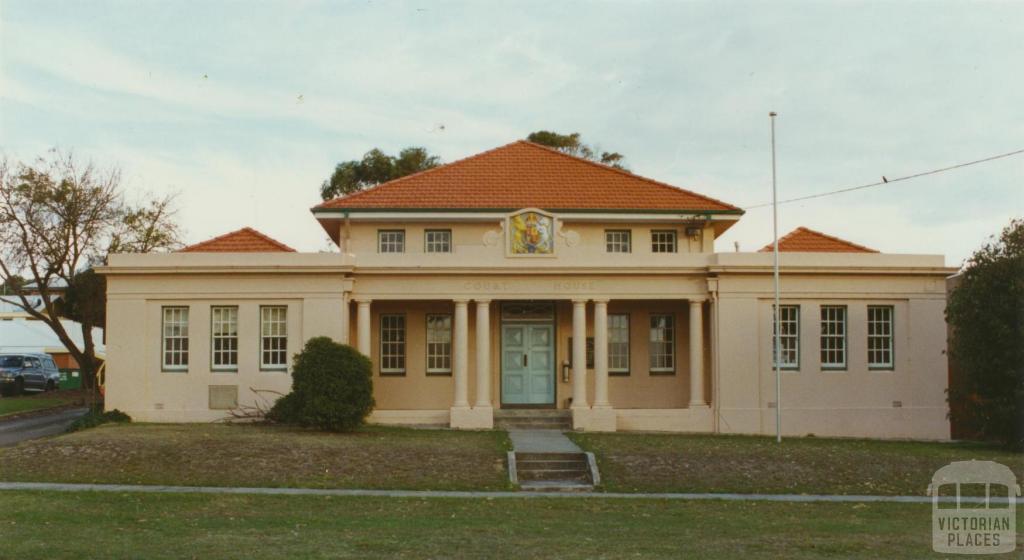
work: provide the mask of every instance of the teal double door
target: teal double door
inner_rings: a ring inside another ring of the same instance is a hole
[[[555,405],[555,366],[554,329],[553,324],[522,324],[502,324],[501,396],[502,404],[509,405]]]

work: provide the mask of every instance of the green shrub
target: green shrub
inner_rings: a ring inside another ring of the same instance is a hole
[[[116,409],[104,413],[101,407],[95,406],[87,413],[75,421],[68,427],[67,432],[72,432],[92,428],[107,423],[124,423],[131,422],[130,416]]]
[[[348,431],[360,427],[374,406],[372,390],[371,364],[369,359],[351,347],[337,343],[326,337],[317,337],[309,340],[302,351],[294,359],[292,392],[279,399],[267,415],[269,420],[332,431]]]

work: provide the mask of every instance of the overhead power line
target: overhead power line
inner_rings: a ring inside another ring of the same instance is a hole
[[[848,187],[830,191],[778,201],[778,204],[783,204],[813,199],[880,186],[936,174],[986,162],[1021,154],[1024,154],[1024,149],[1017,150],[972,161],[961,163],[946,167],[899,177],[892,178],[882,177],[882,181],[861,185]],[[764,203],[746,207],[747,210],[771,206],[773,203]]]

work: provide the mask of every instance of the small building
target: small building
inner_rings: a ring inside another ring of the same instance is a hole
[[[371,358],[376,406],[370,421],[391,424],[446,424],[456,428],[491,428],[497,412],[518,408],[569,410],[576,430],[774,434],[775,428],[772,253],[714,252],[714,241],[744,216],[741,208],[710,197],[521,141],[324,203],[311,210],[341,253],[300,253],[248,228],[169,254],[117,254],[100,270],[108,279],[108,359],[106,404],[147,422],[204,422],[226,417],[226,409],[290,390],[292,357],[310,337],[323,335],[353,346]],[[947,439],[944,278],[953,272],[939,255],[886,254],[802,227],[781,239],[782,301],[780,324],[783,430],[788,435]]]

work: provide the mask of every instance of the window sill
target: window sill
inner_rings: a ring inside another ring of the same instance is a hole
[[[845,366],[822,366],[820,371],[827,372],[836,372],[847,371],[848,368]]]
[[[162,367],[160,372],[167,373],[187,373],[189,372],[188,368],[172,368]]]
[[[288,373],[288,367],[276,367],[278,368],[270,367],[261,367],[259,371],[265,373]]]
[[[406,371],[398,371],[390,372],[380,371],[379,374],[382,377],[402,377],[406,376]]]
[[[886,371],[891,372],[895,371],[895,370],[894,366],[869,366],[868,369],[870,371]]]
[[[675,370],[671,371],[655,371],[651,370],[653,371],[649,371],[649,375],[652,376],[675,376],[676,374]]]
[[[235,368],[233,369],[211,369],[211,372],[215,374],[237,374],[239,369]]]
[[[620,377],[626,377],[630,376],[630,372],[628,371],[609,371],[608,374],[609,376]]]
[[[452,377],[452,371],[427,371],[426,374],[427,376],[436,377]],[[386,375],[383,372],[382,375]],[[404,373],[400,374],[404,376]]]

